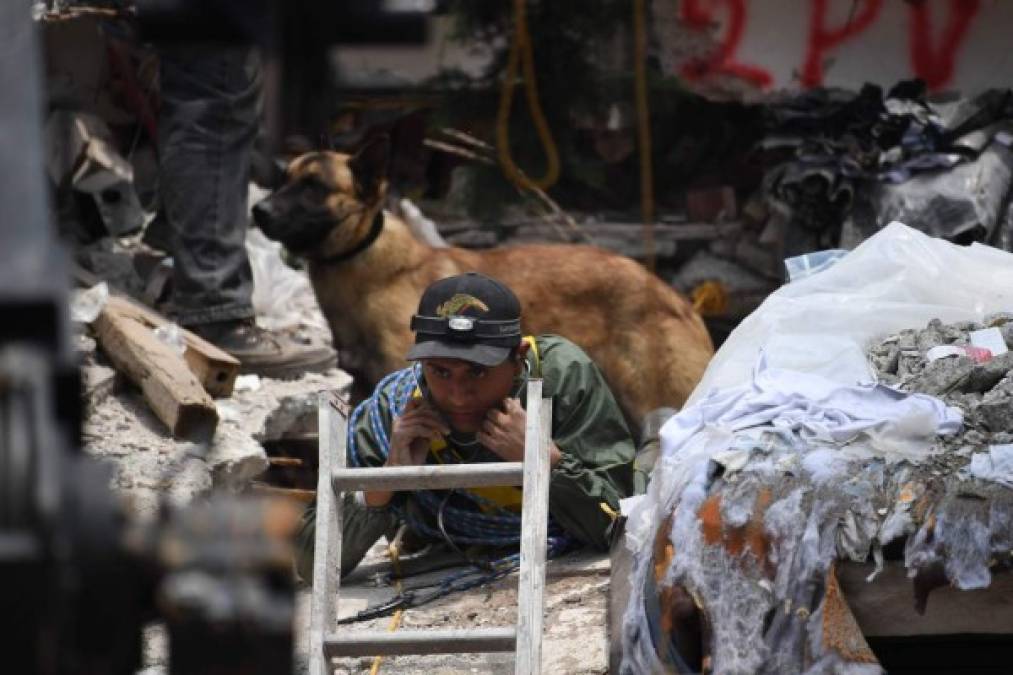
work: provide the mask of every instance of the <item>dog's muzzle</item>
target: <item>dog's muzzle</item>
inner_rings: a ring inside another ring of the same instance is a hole
[[[274,208],[269,198],[265,198],[256,203],[252,209],[252,216],[255,223],[267,236],[271,237],[277,220]]]

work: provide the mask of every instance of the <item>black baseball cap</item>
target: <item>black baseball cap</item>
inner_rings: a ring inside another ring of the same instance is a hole
[[[415,344],[408,353],[407,359],[448,358],[460,359],[486,366],[495,366],[506,360],[510,353],[521,341],[520,304],[516,296],[507,286],[492,278],[479,273],[472,272],[439,280],[430,285],[422,295],[417,314],[412,317],[411,328],[415,333]]]

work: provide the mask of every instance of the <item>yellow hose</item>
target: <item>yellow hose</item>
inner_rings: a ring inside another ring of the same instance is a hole
[[[401,543],[407,526],[402,525],[394,539],[388,546],[388,553],[394,572],[400,577],[399,555],[401,548]],[[396,632],[400,626],[404,611],[403,609],[397,609],[394,613],[388,628],[388,632]],[[383,656],[375,656],[370,671],[370,675],[377,675],[383,660]],[[395,584],[395,588],[398,594],[402,591],[402,583],[399,577]]]
[[[709,280],[701,283],[691,291],[691,297],[694,310],[703,316],[717,316],[726,313],[728,309],[728,292],[724,285],[717,281]]]
[[[496,128],[498,157],[503,170],[508,179],[520,188],[528,189],[535,188],[546,190],[558,181],[560,170],[558,151],[543,113],[538,96],[531,41],[526,19],[525,0],[514,0],[515,28],[508,59],[507,72],[502,85]],[[510,150],[509,125],[515,82],[519,65],[523,67],[525,91],[530,113],[546,157],[546,172],[541,178],[531,179],[515,164]]]

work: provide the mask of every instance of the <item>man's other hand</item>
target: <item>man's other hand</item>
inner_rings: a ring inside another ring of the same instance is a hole
[[[526,412],[516,398],[506,398],[500,407],[491,408],[477,434],[477,439],[484,446],[498,455],[506,461],[523,461],[525,436]]]
[[[506,398],[500,408],[494,408],[488,412],[485,420],[476,438],[484,446],[498,455],[505,461],[523,462],[525,451],[526,412],[518,400],[514,398]],[[563,457],[555,443],[550,443],[548,449],[551,467],[555,467]]]

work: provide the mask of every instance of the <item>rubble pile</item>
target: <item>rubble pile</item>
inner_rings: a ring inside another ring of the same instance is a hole
[[[939,320],[876,340],[866,351],[880,383],[846,388],[826,379],[825,389],[813,390],[809,374],[765,371],[762,358],[751,383],[730,392],[714,392],[675,418],[662,433],[663,447],[647,494],[630,511],[626,540],[635,560],[623,634],[624,672],[647,672],[676,657],[665,647],[668,639],[686,655],[682,670],[691,673],[708,659],[715,673],[882,673],[840,589],[837,572],[844,561],[866,566],[872,585],[886,566],[903,566],[911,580],[916,611],[930,613],[929,592],[946,584],[962,590],[987,588],[994,574],[1008,570],[1013,549],[1013,354],[1013,314],[994,314],[981,321],[946,324]],[[913,409],[903,416],[880,407],[884,401],[902,411],[912,402],[936,406],[935,420]],[[786,382],[773,398],[766,388],[775,376]],[[707,626],[702,641],[690,628],[696,620]],[[746,411],[741,418],[727,415],[733,405]],[[805,392],[799,403],[783,393]],[[863,426],[863,415],[882,420]],[[694,662],[695,639],[703,643]]]
[[[960,410],[963,415],[964,429],[962,433],[940,439],[938,449],[951,456],[967,458],[971,452],[989,446],[1013,443],[1013,351],[1005,351],[1013,347],[1013,312],[990,315],[981,322],[965,322],[945,324],[938,319],[931,320],[923,330],[905,329],[871,347],[868,353],[870,362],[880,381],[905,391],[929,394]],[[985,334],[988,328],[993,328],[993,352],[984,353],[972,343],[973,336]],[[952,346],[958,349],[938,349]]]

